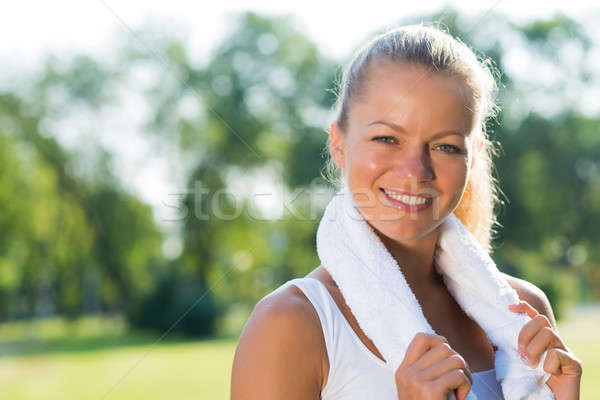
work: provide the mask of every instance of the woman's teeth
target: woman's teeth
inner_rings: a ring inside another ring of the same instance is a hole
[[[419,205],[424,203],[428,200],[427,199],[422,197],[417,196],[413,196],[403,195],[392,192],[387,191],[383,189],[384,193],[388,196],[394,199],[410,205]]]

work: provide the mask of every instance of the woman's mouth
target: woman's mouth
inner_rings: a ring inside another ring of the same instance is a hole
[[[382,188],[379,188],[389,202],[395,207],[402,209],[409,212],[415,212],[420,211],[429,207],[433,203],[433,198],[429,196],[410,195]]]

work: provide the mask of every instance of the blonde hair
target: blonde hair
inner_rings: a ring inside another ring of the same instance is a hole
[[[437,27],[421,25],[404,26],[390,30],[377,36],[357,51],[343,73],[342,81],[337,84],[337,94],[335,122],[343,132],[347,130],[349,112],[353,102],[359,100],[366,71],[374,59],[413,63],[424,67],[429,71],[461,78],[472,96],[471,108],[477,125],[474,134],[481,143],[481,150],[474,153],[474,164],[469,176],[463,196],[454,213],[470,231],[486,251],[490,254],[492,237],[495,225],[499,225],[494,209],[497,204],[504,204],[497,195],[501,192],[493,175],[493,156],[498,154],[493,142],[488,139],[486,124],[489,119],[495,116],[499,108],[495,103],[497,88],[494,76],[495,69],[492,60],[488,58],[479,59],[467,45]],[[344,185],[344,180],[330,156],[330,139],[323,151],[327,160],[322,176],[336,186]]]

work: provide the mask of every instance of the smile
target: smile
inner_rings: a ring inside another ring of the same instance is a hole
[[[393,206],[399,207],[408,211],[418,211],[426,208],[430,206],[432,202],[432,197],[428,197],[412,195],[409,195],[381,188],[380,189],[382,192],[390,202]]]

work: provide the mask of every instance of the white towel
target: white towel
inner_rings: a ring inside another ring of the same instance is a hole
[[[408,285],[396,261],[372,229],[364,220],[357,209],[348,188],[345,187],[336,194],[328,205],[318,227],[317,236],[317,251],[321,262],[335,281],[362,330],[373,342],[391,369],[395,372],[403,359],[408,346],[418,332],[435,333],[426,319],[414,294]],[[551,375],[543,370],[543,363],[547,352],[543,353],[541,361],[536,368],[531,368],[520,358],[517,348],[519,331],[531,318],[525,314],[513,313],[507,307],[519,301],[516,291],[510,287],[488,254],[458,218],[452,213],[443,221],[435,257],[437,270],[442,276],[449,291],[467,315],[479,324],[492,344],[498,348],[495,354],[495,372],[506,400],[542,400],[555,399],[546,382]],[[470,393],[467,399],[474,400],[475,396]],[[448,398],[454,398],[454,394],[450,393]]]

